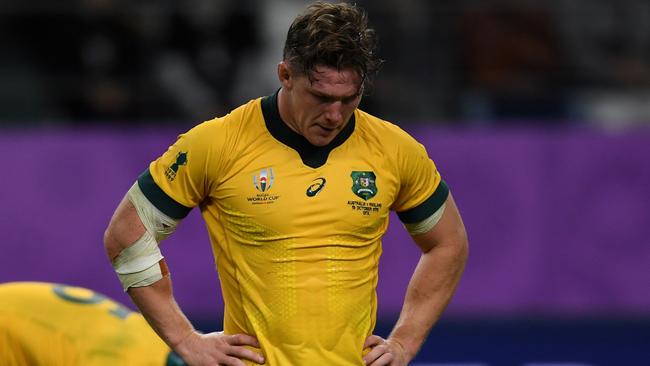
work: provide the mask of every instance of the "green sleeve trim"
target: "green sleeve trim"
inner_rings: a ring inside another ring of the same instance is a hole
[[[396,213],[401,221],[406,224],[417,223],[427,218],[437,211],[445,202],[449,193],[449,189],[445,182],[441,180],[438,186],[431,196],[417,206],[409,210]]]
[[[146,169],[138,178],[138,184],[144,195],[155,207],[168,216],[174,219],[183,219],[188,215],[191,209],[177,202],[163,191],[154,181],[149,169]]]

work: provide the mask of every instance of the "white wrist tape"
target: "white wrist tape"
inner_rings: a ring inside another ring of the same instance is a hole
[[[417,223],[404,224],[405,227],[410,234],[411,235],[417,235],[426,233],[430,230],[438,223],[444,212],[446,204],[443,204],[437,211],[427,218]]]
[[[146,197],[141,190],[137,182],[128,190],[128,198],[135,207],[139,217],[145,227],[154,237],[157,243],[159,243],[173,233],[179,221],[171,218],[163,213],[152,204]]]

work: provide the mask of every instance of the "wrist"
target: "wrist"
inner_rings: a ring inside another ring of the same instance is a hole
[[[194,337],[199,333],[193,329],[192,329],[187,332],[176,338],[174,340],[170,339],[168,343],[171,349],[178,353],[182,355],[190,346],[189,345]]]
[[[393,345],[400,350],[405,359],[407,363],[411,361],[415,357],[419,350],[419,347],[415,346],[411,346],[407,340],[399,338],[394,336],[390,336],[387,340],[387,342]]]

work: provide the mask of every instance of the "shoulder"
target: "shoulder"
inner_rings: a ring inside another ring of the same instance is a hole
[[[383,146],[384,149],[392,149],[399,150],[411,148],[419,148],[420,144],[416,139],[400,127],[393,123],[370,114],[358,108],[355,114],[357,128],[361,138],[367,141],[374,141]]]
[[[196,135],[210,139],[221,133],[235,133],[238,131],[242,131],[263,119],[260,105],[261,97],[250,101],[234,109],[225,115],[208,120],[198,124],[190,129],[185,135]]]
[[[248,144],[264,131],[264,122],[261,110],[260,102],[261,98],[257,98],[236,108],[225,115],[208,120],[198,124],[178,136],[177,147],[182,150],[191,151],[194,156],[201,155],[209,156],[214,155],[221,156],[225,153],[230,153],[238,149],[239,146]]]
[[[242,105],[234,109],[224,116],[216,118],[207,122],[219,122],[226,126],[231,126],[248,123],[255,121],[262,118],[261,102],[262,98],[260,96],[259,98],[253,99]]]

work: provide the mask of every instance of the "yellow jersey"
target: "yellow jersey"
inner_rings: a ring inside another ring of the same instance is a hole
[[[244,333],[257,336],[268,365],[363,365],[363,342],[374,329],[377,305],[376,290],[382,236],[386,231],[390,210],[397,211],[401,220],[409,223],[423,220],[435,212],[447,198],[448,190],[424,147],[398,127],[357,109],[348,124],[327,147],[314,147],[280,120],[276,94],[253,100],[224,116],[198,125],[183,135],[138,178],[138,184],[149,200],[164,213],[180,220],[194,207],[199,206],[207,226],[224,299],[224,330],[227,334]]]
[[[13,282],[0,285],[0,364],[8,366],[78,366],[123,365],[146,366],[180,365],[182,364],[150,327],[141,314],[129,310],[124,306],[88,289],[56,284],[32,282]]]

